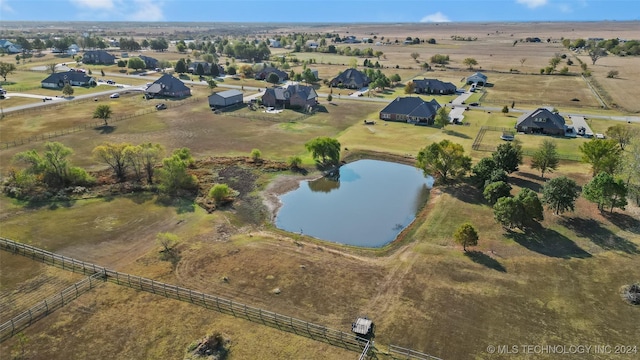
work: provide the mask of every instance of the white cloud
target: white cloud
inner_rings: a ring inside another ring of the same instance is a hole
[[[557,6],[559,10],[560,11],[564,13],[570,13],[574,10],[573,9],[570,5],[566,4],[558,4]]]
[[[548,0],[516,0],[517,3],[524,5],[532,9],[543,6],[547,4]]]
[[[114,1],[112,0],[70,0],[72,4],[78,7],[85,9],[98,10],[96,9],[111,10],[115,8]]]
[[[147,21],[151,22],[164,20],[163,11],[161,5],[157,1],[147,0],[135,0],[134,3],[137,9],[135,9],[128,19],[134,21]]]
[[[15,12],[13,8],[8,4],[8,0],[0,0],[0,12],[9,13],[13,13]]]
[[[421,22],[432,22],[436,23],[445,22],[450,22],[451,20],[445,15],[440,12],[437,12],[432,14],[424,16],[420,21]]]

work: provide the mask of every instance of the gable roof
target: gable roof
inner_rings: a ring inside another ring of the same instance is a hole
[[[434,99],[428,102],[419,97],[398,97],[386,106],[380,113],[399,114],[413,117],[428,118],[436,115],[438,109],[442,106]]]
[[[291,85],[287,86],[286,90],[289,94],[293,96],[294,94],[306,100],[313,99],[317,97],[317,94],[313,88],[314,87],[301,85],[299,84],[294,84],[296,85]]]
[[[147,93],[168,94],[186,92],[190,94],[190,89],[180,80],[176,78],[169,74],[165,74],[162,76],[146,89]]]
[[[370,80],[365,74],[354,68],[349,68],[336,77],[330,82],[333,84],[337,84],[341,83],[346,86],[354,86],[361,87],[365,86],[369,84]]]
[[[518,119],[516,127],[518,128],[523,126],[541,128],[552,129],[552,128],[564,130],[565,126],[565,120],[562,116],[558,114],[553,112],[546,108],[539,108],[531,112],[524,114]]]
[[[285,88],[279,87],[275,87],[277,88],[268,88],[265,90],[265,94],[263,94],[263,97],[268,94],[269,96],[273,96],[276,100],[285,101],[288,97],[285,96]]]
[[[89,83],[93,78],[82,72],[75,71],[71,69],[70,71],[57,73],[52,74],[40,82],[43,83],[55,83],[68,81],[73,82]]]
[[[83,62],[88,63],[101,63],[110,64],[114,62],[116,58],[115,56],[103,50],[92,50],[90,51],[86,51],[83,56]]]
[[[234,96],[240,95],[244,95],[243,94],[241,91],[234,89],[230,90],[228,90],[220,92],[215,93],[209,96],[213,96],[215,95],[219,96],[223,98],[230,98]]]
[[[284,71],[281,70],[274,67],[265,67],[264,69],[256,71],[255,79],[267,79],[269,74],[274,73],[281,79],[279,80],[284,80],[288,79],[288,74]]]
[[[485,81],[487,80],[487,76],[480,72],[477,72],[473,74],[470,76],[466,78],[468,79],[478,77],[484,80]]]
[[[145,62],[145,66],[150,67],[154,67],[157,65],[158,61],[158,60],[152,57],[147,56],[143,55],[139,55],[139,59],[140,58]]]
[[[429,88],[434,92],[454,92],[457,88],[453,83],[449,82],[444,82],[437,79],[429,79],[425,78],[421,80],[413,80],[416,88],[425,89]]]

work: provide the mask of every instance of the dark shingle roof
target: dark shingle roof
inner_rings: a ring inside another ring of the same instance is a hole
[[[544,128],[550,129],[548,128],[565,129],[565,120],[562,116],[558,114],[553,112],[546,108],[539,108],[531,112],[523,115],[518,119],[516,127],[519,128],[523,126],[531,127]]]
[[[190,92],[190,90],[183,82],[169,74],[165,74],[157,80],[148,88],[147,87],[147,92],[152,93],[157,93],[161,94],[166,93],[177,93],[186,91]]]
[[[85,73],[72,70],[71,71],[56,73],[52,74],[40,82],[43,83],[56,83],[62,81],[64,82],[65,80],[69,81],[78,82],[88,82],[93,78],[85,74]]]
[[[441,107],[435,99],[428,102],[419,97],[398,97],[386,106],[380,113],[401,114],[414,117],[428,118],[434,116],[439,108]]]
[[[418,89],[425,89],[429,88],[433,92],[454,92],[457,88],[453,83],[449,82],[445,82],[435,79],[429,79],[425,78],[421,80],[413,80],[417,90]]]
[[[369,84],[370,80],[365,74],[354,68],[351,68],[346,70],[336,77],[330,82],[333,84],[337,84],[341,83],[345,86],[350,86],[361,87],[365,86]]]

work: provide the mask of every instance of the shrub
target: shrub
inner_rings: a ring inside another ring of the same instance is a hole
[[[214,199],[215,202],[219,204],[227,200],[228,198],[231,194],[231,188],[226,184],[216,184],[210,189],[209,194],[208,194],[210,198]]]

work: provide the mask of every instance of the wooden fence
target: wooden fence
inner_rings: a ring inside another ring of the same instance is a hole
[[[59,293],[47,298],[20,314],[0,325],[0,343],[12,337],[39,320],[43,318],[77,298],[100,284],[105,282],[104,274],[98,272],[66,288]]]
[[[81,126],[76,126],[61,130],[33,136],[27,138],[23,138],[11,140],[0,143],[0,150],[4,150],[9,148],[31,143],[32,142],[45,141],[65,135],[99,127],[103,125],[103,121],[91,121]],[[145,115],[150,113],[160,111],[154,108],[150,108],[146,109],[140,110],[134,113],[111,118],[109,122],[113,123]],[[190,99],[184,100],[174,104],[168,104],[167,107],[172,108],[177,107],[200,100],[200,98],[192,98]],[[57,107],[61,105],[53,105]]]
[[[11,253],[21,255],[69,271],[90,275],[90,277],[66,289],[60,294],[59,307],[83,293],[89,290],[98,279],[134,289],[186,302],[223,313],[322,342],[360,353],[359,359],[365,359],[378,351],[372,342],[354,335],[284,315],[254,307],[227,299],[193,290],[137,276],[110,270],[100,266],[67,257],[8,239],[0,237],[0,249]],[[389,344],[388,355],[395,359],[442,360],[439,358],[416,351]],[[44,303],[45,315],[42,315],[42,304],[34,306],[27,315],[22,315],[25,319],[27,326],[50,313],[53,300],[47,299]],[[0,328],[0,343],[5,339],[5,333],[9,334],[7,339],[19,332],[18,327],[4,324]],[[31,315],[37,313],[33,309],[39,306],[39,316]],[[89,287],[78,284],[88,282]]]

